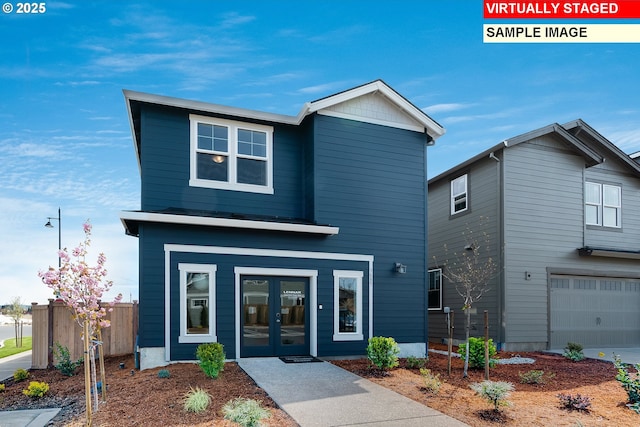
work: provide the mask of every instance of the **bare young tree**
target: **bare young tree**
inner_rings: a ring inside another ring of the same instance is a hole
[[[465,337],[466,347],[463,376],[468,377],[469,353],[469,341],[471,326],[471,307],[477,302],[490,290],[489,282],[496,276],[497,266],[489,251],[490,236],[484,231],[474,232],[468,224],[466,230],[462,233],[465,244],[461,251],[450,253],[446,244],[444,246],[446,260],[443,266],[442,275],[454,285],[457,293],[463,298],[463,309],[465,313]],[[482,230],[488,219],[481,216],[478,230]]]
[[[22,347],[22,329],[21,320],[24,314],[24,310],[22,306],[20,297],[14,297],[11,301],[7,310],[7,315],[14,320],[14,324],[16,345],[18,348]]]

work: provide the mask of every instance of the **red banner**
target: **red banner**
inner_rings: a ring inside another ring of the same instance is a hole
[[[520,0],[502,1],[496,1],[484,0],[484,19],[546,19],[550,18],[593,19],[635,19],[640,18],[640,0],[623,0],[610,2],[589,0],[581,1],[569,1],[565,0],[553,1],[524,1]]]

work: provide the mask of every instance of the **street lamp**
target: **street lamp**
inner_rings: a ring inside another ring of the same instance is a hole
[[[58,248],[60,252],[61,250],[61,211],[59,207],[58,210],[58,217],[48,217],[48,220],[44,227],[50,228],[54,228],[54,227],[51,223],[51,219],[59,221],[58,222]],[[59,254],[58,253],[59,263],[59,269],[61,266],[61,258]]]

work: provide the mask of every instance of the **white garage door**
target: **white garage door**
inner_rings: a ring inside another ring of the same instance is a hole
[[[553,349],[564,348],[568,342],[581,343],[585,348],[602,347],[640,347],[640,279],[635,279],[553,275],[550,280],[550,344]]]

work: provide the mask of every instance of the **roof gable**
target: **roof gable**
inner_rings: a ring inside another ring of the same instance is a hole
[[[395,104],[379,93],[370,93],[338,103],[318,111],[318,114],[354,120],[417,131],[423,131],[424,127],[421,123],[409,115]]]
[[[497,151],[530,141],[541,136],[549,134],[555,134],[569,147],[575,151],[585,159],[585,164],[588,167],[603,163],[606,159],[602,155],[592,149],[585,141],[580,138],[580,132],[584,132],[588,134],[595,143],[604,148],[609,153],[624,164],[628,166],[636,175],[640,176],[640,164],[627,155],[583,121],[579,119],[563,125],[555,123],[517,136],[507,139],[475,156],[432,178],[428,181],[430,184],[453,174],[468,167],[481,159],[488,157]]]
[[[312,102],[306,105],[306,114],[314,112],[321,114],[345,118],[417,131],[425,131],[433,141],[445,133],[445,129],[414,105],[381,80],[374,81]]]

